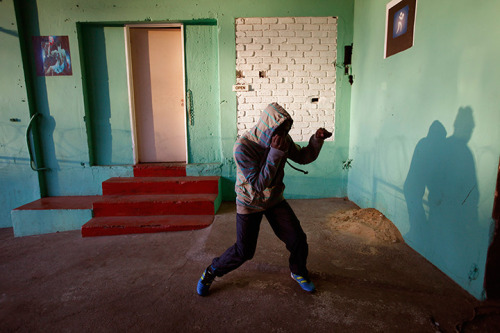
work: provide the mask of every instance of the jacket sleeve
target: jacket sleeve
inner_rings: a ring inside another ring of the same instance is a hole
[[[288,152],[288,158],[297,163],[302,164],[307,164],[313,162],[318,156],[322,147],[324,140],[317,139],[314,134],[310,138],[308,145],[305,147],[301,147],[293,142],[293,141],[289,136],[289,139],[291,142]]]
[[[260,192],[270,186],[278,171],[281,162],[287,153],[271,147],[265,159],[266,160],[260,160],[256,154],[252,154],[251,149],[245,145],[241,145],[236,148],[234,156],[236,162],[241,172],[247,181],[252,187],[256,191]]]

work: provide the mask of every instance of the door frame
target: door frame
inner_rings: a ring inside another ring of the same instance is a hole
[[[154,29],[169,28],[180,28],[182,48],[182,62],[183,84],[182,90],[183,92],[184,120],[185,148],[186,153],[185,158],[186,163],[188,163],[188,141],[186,107],[186,84],[185,61],[184,27],[183,23],[173,23],[169,24],[126,24],[124,27],[125,49],[126,55],[127,81],[128,88],[129,106],[130,118],[132,141],[132,145],[134,165],[139,164],[139,155],[137,143],[137,128],[135,112],[134,85],[131,55],[130,32],[130,28],[150,28]]]

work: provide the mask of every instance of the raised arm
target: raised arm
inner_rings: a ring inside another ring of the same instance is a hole
[[[323,128],[319,128],[314,135],[312,135],[307,146],[305,147],[301,147],[293,142],[288,151],[288,157],[293,161],[300,164],[307,164],[313,162],[318,156],[323,144],[324,140],[332,136],[332,134]]]

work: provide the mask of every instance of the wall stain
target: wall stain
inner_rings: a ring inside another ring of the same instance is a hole
[[[477,279],[479,274],[479,269],[477,265],[475,264],[474,263],[471,267],[471,268],[468,275],[469,281],[470,282]]]

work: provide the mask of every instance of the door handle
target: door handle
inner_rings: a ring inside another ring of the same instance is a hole
[[[31,146],[31,142],[30,138],[31,130],[34,120],[40,116],[41,116],[41,114],[37,112],[31,117],[26,131],[26,137],[27,143],[30,159],[30,166],[33,171],[41,171],[48,170],[48,168],[39,168],[36,166],[36,162],[33,157],[33,154]]]
[[[194,119],[193,100],[193,95],[191,90],[189,88],[187,91],[187,98],[186,96],[187,102],[187,107],[189,122],[191,126],[194,125]]]

